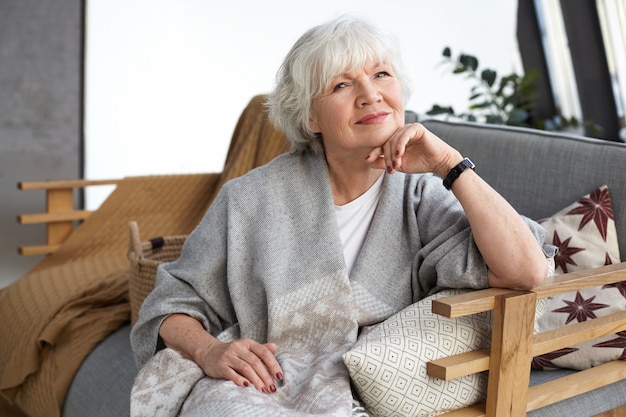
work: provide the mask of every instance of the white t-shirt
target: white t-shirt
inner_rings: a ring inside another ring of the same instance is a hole
[[[382,186],[384,175],[381,175],[377,181],[362,195],[354,200],[342,206],[335,206],[336,215],[338,223],[340,235],[343,247],[345,261],[348,268],[348,273],[350,273],[361,249],[376,210],[382,190]]]

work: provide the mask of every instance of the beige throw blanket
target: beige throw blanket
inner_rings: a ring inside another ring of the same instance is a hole
[[[58,251],[46,258],[24,276],[0,292],[0,316],[3,322],[0,331],[0,390],[3,396],[31,417],[52,417],[59,416],[69,386],[82,361],[102,339],[129,320],[128,283],[128,221],[138,219],[145,234],[151,237],[166,234],[188,233],[195,225],[206,209],[207,199],[218,177],[210,174],[142,177],[124,179],[102,207],[77,229]]]
[[[267,162],[277,155],[290,149],[285,137],[268,122],[262,96],[255,96],[243,111],[234,132],[223,172],[219,174],[173,175],[129,178],[123,180],[105,203],[73,233],[58,251],[43,260],[24,276],[7,288],[0,290],[0,317],[3,321],[0,334],[0,395],[32,417],[58,417],[69,386],[82,361],[100,341],[130,319],[128,293],[128,221],[138,221],[143,236],[148,238],[189,233],[202,217],[223,183]]]

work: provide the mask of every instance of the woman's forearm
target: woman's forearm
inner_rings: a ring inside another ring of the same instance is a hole
[[[531,231],[514,208],[490,186],[472,170],[467,170],[453,184],[452,191],[461,203],[470,223],[475,241],[489,268],[489,282],[491,286],[521,289],[529,289],[541,283],[547,275],[547,262],[541,247]]]
[[[208,350],[210,346],[216,343],[220,343],[217,339],[204,329],[201,323],[197,320],[185,314],[172,314],[163,321],[159,330],[159,334],[163,341],[166,347],[173,349],[177,351],[186,358],[198,362],[197,358],[202,357],[202,351]]]

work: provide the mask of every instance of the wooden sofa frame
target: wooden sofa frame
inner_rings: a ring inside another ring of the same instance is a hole
[[[626,280],[626,262],[598,268],[565,274],[549,279],[537,288],[526,292],[512,290],[491,288],[433,301],[433,312],[449,317],[458,317],[490,310],[494,313],[491,348],[443,358],[429,363],[427,370],[431,376],[446,380],[474,373],[488,371],[488,389],[486,402],[445,414],[451,417],[480,417],[525,416],[527,412],[554,403],[626,378],[626,361],[618,360],[529,388],[531,359],[535,356],[610,334],[626,330],[626,312],[620,312],[539,334],[533,335],[536,300],[543,298],[591,287],[610,284]],[[86,218],[91,214],[87,211],[74,209],[74,191],[88,186],[117,184],[117,180],[90,181],[86,180],[23,182],[17,186],[22,190],[46,190],[47,209],[45,213],[19,215],[18,221],[25,224],[45,223],[48,232],[46,245],[20,247],[19,252],[24,255],[53,253],[71,233],[77,222]],[[626,415],[626,405],[598,416],[613,417]]]
[[[16,217],[19,224],[46,224],[46,244],[39,245],[19,246],[17,251],[22,255],[28,256],[35,255],[50,254],[57,250],[60,246],[71,234],[77,223],[88,218],[92,212],[87,210],[78,210],[74,209],[75,201],[75,191],[91,186],[102,185],[116,185],[120,180],[59,180],[53,181],[19,182],[17,186],[19,190],[45,190],[46,211],[42,213],[30,214],[21,214]]]
[[[433,301],[433,312],[449,317],[458,317],[491,310],[493,315],[493,324],[491,348],[443,358],[429,363],[427,369],[430,376],[448,380],[475,373],[488,371],[489,376],[486,402],[445,414],[450,417],[511,416],[524,416],[528,412],[626,378],[626,361],[617,360],[529,388],[531,361],[533,357],[589,340],[626,330],[626,312],[620,312],[534,335],[535,306],[538,299],[591,287],[626,281],[626,262],[603,267],[565,274],[546,280],[542,285],[530,291],[521,291],[493,288],[463,294]],[[54,252],[71,233],[78,221],[86,219],[91,212],[74,209],[75,190],[90,186],[116,184],[118,180],[69,180],[71,181],[22,182],[17,186],[22,190],[46,190],[46,213],[18,215],[18,221],[25,224],[45,223],[48,232],[46,245],[22,247],[18,251],[24,255],[30,255]],[[598,416],[613,417],[626,415],[626,405]]]

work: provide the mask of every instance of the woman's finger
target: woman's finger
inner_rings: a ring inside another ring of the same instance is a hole
[[[254,385],[259,391],[270,393],[276,391],[275,379],[282,379],[282,369],[273,355],[277,349],[274,344],[262,345],[250,339],[243,339],[220,345],[211,350],[208,367],[213,369],[207,375],[231,380],[236,384],[240,386]]]

